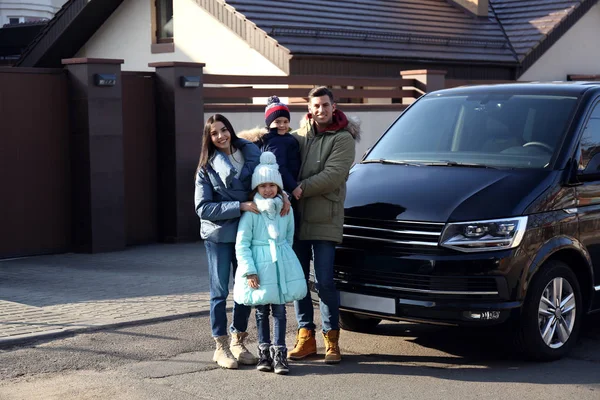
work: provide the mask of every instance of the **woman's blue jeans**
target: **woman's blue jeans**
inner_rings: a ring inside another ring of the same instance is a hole
[[[308,284],[311,257],[314,261],[315,283],[319,298],[322,327],[323,332],[326,333],[330,330],[339,330],[339,294],[334,282],[334,274],[335,242],[329,241],[305,241],[299,240],[294,243],[293,248],[302,266]],[[305,328],[313,331],[315,330],[313,306],[310,291],[309,291],[304,299],[295,302],[295,310],[299,328]]]
[[[286,331],[286,309],[285,304],[272,304],[266,305],[256,306],[255,311],[259,344],[267,344],[282,347],[286,347],[285,341]],[[270,328],[269,317],[271,309],[273,314],[274,324],[274,343],[271,343],[270,334]]]
[[[215,337],[227,335],[227,326],[226,303],[229,292],[229,287],[230,273],[234,276],[237,268],[237,262],[235,254],[235,243],[216,243],[204,240],[208,262],[210,285],[210,318],[213,338]],[[247,330],[251,307],[239,304],[234,302],[233,310],[232,323],[230,327],[230,331],[240,333]]]

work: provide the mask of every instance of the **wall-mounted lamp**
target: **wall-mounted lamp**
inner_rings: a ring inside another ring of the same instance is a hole
[[[94,84],[97,86],[114,86],[116,85],[116,81],[117,79],[115,74],[94,74]]]
[[[180,79],[180,83],[181,87],[186,88],[195,88],[200,87],[201,82],[200,77],[201,76],[181,76]]]

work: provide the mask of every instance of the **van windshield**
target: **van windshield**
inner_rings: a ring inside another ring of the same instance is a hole
[[[450,95],[440,94],[422,98],[398,119],[376,145],[363,162],[383,162],[428,165],[479,166],[517,168],[548,168],[554,154],[558,149],[577,101],[577,97],[550,95],[528,95],[494,94],[488,92],[480,95]]]

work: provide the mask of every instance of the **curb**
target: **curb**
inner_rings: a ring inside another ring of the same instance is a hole
[[[44,342],[59,338],[73,336],[77,334],[133,326],[149,324],[159,322],[181,319],[199,316],[208,315],[210,310],[201,310],[192,312],[155,317],[126,321],[97,325],[92,325],[84,327],[75,327],[52,331],[30,334],[18,337],[10,338],[0,338],[0,349],[5,349],[25,344],[30,344],[36,342]]]

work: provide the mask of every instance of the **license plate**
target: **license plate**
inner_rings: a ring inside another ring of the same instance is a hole
[[[345,292],[340,292],[340,305],[344,307],[352,308],[360,310],[384,313],[389,314],[395,314],[396,310],[396,304],[395,299],[382,297]]]

